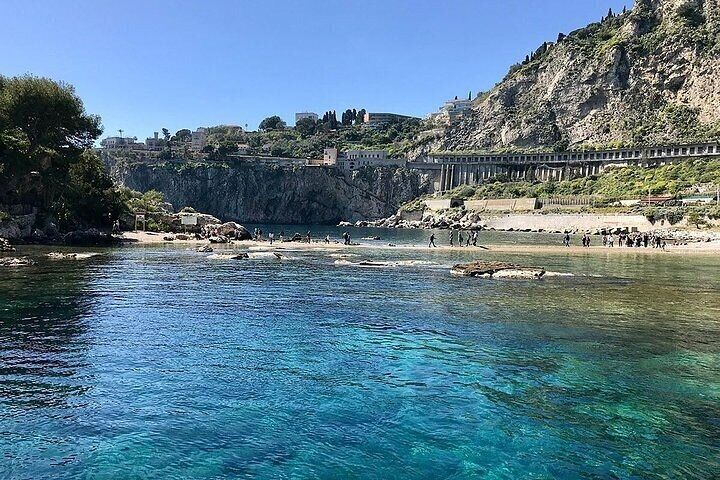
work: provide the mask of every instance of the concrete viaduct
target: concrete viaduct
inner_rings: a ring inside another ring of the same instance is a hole
[[[510,153],[444,152],[434,153],[422,160],[408,163],[407,167],[434,172],[435,177],[434,186],[435,192],[443,192],[464,184],[475,185],[502,175],[512,180],[520,180],[557,181],[600,174],[608,167],[621,167],[634,165],[647,167],[658,166],[691,158],[708,157],[720,157],[720,142],[682,145],[588,151],[573,151],[550,153]]]

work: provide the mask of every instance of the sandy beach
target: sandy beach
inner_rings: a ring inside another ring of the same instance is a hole
[[[303,242],[283,242],[275,241],[272,246],[267,240],[259,241],[247,240],[245,241],[234,241],[229,244],[212,244],[213,248],[226,249],[236,245],[248,248],[281,250],[285,249],[302,250],[328,250],[335,251],[365,249],[381,250],[416,250],[446,252],[466,251],[508,253],[565,253],[573,255],[584,255],[591,254],[604,255],[608,254],[617,255],[637,254],[650,255],[685,254],[720,255],[720,242],[696,242],[676,245],[668,244],[665,250],[652,248],[618,247],[609,248],[597,245],[586,248],[578,245],[564,247],[559,239],[557,245],[523,245],[491,244],[463,247],[440,245],[431,249],[425,244],[390,245],[381,241],[369,241],[347,245],[334,241],[328,244],[320,240],[315,240],[310,244]],[[163,239],[168,233],[161,233],[137,231],[123,232],[122,241],[129,245],[168,244],[195,246],[209,244],[208,239],[170,240]]]

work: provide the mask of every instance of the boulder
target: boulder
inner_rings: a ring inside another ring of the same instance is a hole
[[[232,238],[236,238],[239,240],[252,240],[252,234],[243,226],[235,222],[226,222],[218,227],[219,229],[219,233],[222,235],[228,236]]]
[[[536,267],[523,266],[501,262],[476,261],[465,264],[457,264],[451,268],[451,273],[455,275],[488,278],[536,279],[542,278],[545,273],[545,269]]]
[[[92,229],[71,231],[63,236],[63,243],[70,245],[109,245],[115,242],[115,239],[109,234],[93,228]]]
[[[227,243],[229,241],[228,237],[221,235],[217,235],[219,236],[213,236],[208,239],[210,243],[218,244]]]
[[[196,250],[198,252],[204,253],[209,252],[213,252],[213,249],[209,244],[198,247]]]

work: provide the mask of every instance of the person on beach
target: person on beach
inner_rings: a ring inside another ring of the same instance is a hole
[[[602,239],[602,243],[603,247],[606,247],[608,242],[608,238],[606,234],[603,234]]]
[[[608,237],[608,247],[612,248],[614,243],[614,238],[613,234],[610,234]]]
[[[478,232],[476,231],[474,231],[472,237],[472,244],[473,246],[477,246]]]
[[[330,243],[330,236],[328,233],[325,238],[325,243],[328,244]]]
[[[570,245],[570,236],[569,232],[566,232],[564,237],[563,240],[563,244],[565,247],[569,247]]]
[[[459,230],[458,233],[458,243],[460,247],[463,247],[463,237],[462,230]]]
[[[311,233],[312,232],[308,231],[306,236],[306,240],[309,245],[311,242]]]
[[[453,247],[454,245],[454,234],[453,230],[450,230],[449,238],[450,246]]]
[[[467,235],[466,242],[465,246],[468,247],[470,246],[471,239],[471,235],[472,236],[470,232],[468,232]]]
[[[274,240],[274,232],[270,232],[268,236],[270,245],[272,245]]]
[[[435,240],[435,235],[433,234],[432,233],[429,240],[429,244],[428,248],[436,247]]]

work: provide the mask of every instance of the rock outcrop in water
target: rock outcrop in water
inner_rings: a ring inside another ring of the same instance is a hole
[[[139,191],[157,190],[163,193],[168,201],[178,207],[189,205],[220,218],[250,223],[335,224],[341,220],[352,220],[382,218],[393,214],[401,204],[428,192],[430,188],[430,178],[421,172],[402,168],[368,168],[346,174],[338,170],[318,167],[282,167],[257,164],[242,164],[230,165],[221,163],[185,164],[162,164],[156,165],[119,162],[111,167],[112,176],[117,183]]]
[[[611,16],[544,44],[526,61],[513,67],[505,78],[491,90],[478,98],[471,115],[418,149],[414,156],[433,150],[479,150],[512,147],[522,148],[625,144],[660,144],[717,137],[720,129],[720,6],[717,0],[636,0],[634,8],[626,13]]]
[[[451,272],[454,275],[488,278],[529,279],[540,279],[545,275],[546,271],[541,268],[523,266],[500,262],[475,261],[467,264],[458,264],[452,267]]]

